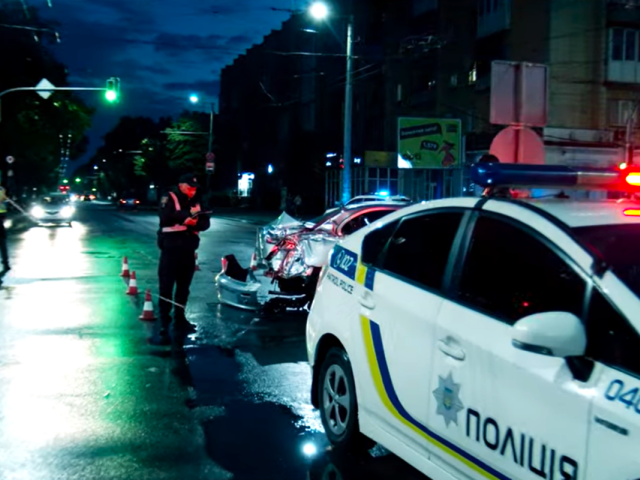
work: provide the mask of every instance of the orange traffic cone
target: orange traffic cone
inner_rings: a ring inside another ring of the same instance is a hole
[[[195,253],[195,271],[200,271],[201,269],[199,265],[198,259],[198,255],[199,254]]]
[[[128,258],[126,256],[123,258],[122,271],[121,276],[127,278],[129,278],[130,274],[128,262]]]
[[[256,271],[258,269],[258,265],[256,253],[254,252],[251,259],[250,268],[252,271]]]
[[[147,290],[145,296],[145,300],[142,315],[138,318],[141,320],[148,321],[152,321],[156,320],[152,299],[151,292],[150,290]]]
[[[136,275],[135,271],[132,271],[130,279],[128,289],[126,293],[128,295],[138,295],[139,291],[138,291]]]

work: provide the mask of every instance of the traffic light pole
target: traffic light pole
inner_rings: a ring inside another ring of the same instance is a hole
[[[107,91],[107,88],[89,87],[49,87],[45,88],[31,87],[18,87],[0,92],[0,121],[2,121],[2,108],[1,99],[4,95],[15,92],[26,91],[42,92],[61,91]]]

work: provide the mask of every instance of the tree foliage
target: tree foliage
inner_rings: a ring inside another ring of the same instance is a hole
[[[198,112],[185,112],[174,122],[169,118],[162,118],[158,121],[145,117],[122,117],[114,128],[105,135],[103,144],[98,150],[93,160],[105,174],[110,189],[119,195],[134,190],[142,197],[152,183],[161,188],[173,185],[179,175],[187,172],[204,173],[205,161],[208,145],[209,115]]]
[[[13,155],[17,160],[13,167],[16,175],[17,185],[22,187],[41,186],[53,187],[57,181],[62,148],[61,139],[71,135],[70,159],[75,158],[85,153],[88,143],[85,133],[90,126],[93,110],[75,95],[67,92],[54,92],[50,99],[44,100],[34,92],[16,92],[5,95],[2,99],[2,120],[0,124],[0,154],[3,159],[7,155]],[[0,91],[21,87],[34,87],[44,77],[57,86],[67,86],[67,71],[65,66],[54,58],[50,46],[52,34],[38,34],[37,40],[32,31],[0,26],[0,44],[6,46],[0,50]],[[30,8],[28,19],[19,2],[3,2],[0,8],[0,23],[4,25],[20,25],[42,28],[51,28],[39,18],[36,9]]]

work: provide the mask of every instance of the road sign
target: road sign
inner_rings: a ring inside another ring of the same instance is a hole
[[[207,162],[206,165],[206,172],[209,173],[213,173],[215,166],[214,162]]]
[[[36,86],[37,89],[44,89],[48,88],[55,89],[55,86],[45,78],[43,78]],[[53,94],[53,90],[42,90],[35,92],[39,94],[43,99],[47,99]]]
[[[215,158],[215,154],[211,152],[210,152],[206,154],[206,159],[208,163],[213,162],[214,162]]]
[[[6,157],[6,161],[8,164],[12,164],[15,160],[16,159],[12,156],[8,156]]]
[[[532,130],[528,128],[507,127],[498,134],[494,139],[490,148],[490,153],[498,158],[500,162],[505,163],[538,164],[545,164],[545,149],[543,140]]]
[[[491,123],[501,125],[521,125],[543,127],[547,125],[548,103],[548,70],[546,65],[514,62],[494,61],[492,65],[491,80],[491,114],[490,119]]]

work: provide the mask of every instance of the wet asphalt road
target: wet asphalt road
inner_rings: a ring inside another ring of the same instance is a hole
[[[144,296],[128,297],[120,272],[122,256],[128,256],[142,292],[148,288],[157,293],[156,273],[158,252],[155,246],[157,218],[150,212],[118,212],[108,205],[82,205],[73,227],[36,227],[11,235],[10,246],[13,267],[0,290],[0,479],[248,479],[424,479],[416,471],[378,446],[368,458],[356,458],[331,451],[324,436],[318,415],[309,402],[310,374],[304,347],[305,315],[291,314],[262,318],[218,304],[212,282],[223,255],[233,252],[244,266],[248,264],[255,241],[256,224],[242,219],[213,218],[211,230],[203,234],[199,255],[201,270],[195,274],[188,311],[189,320],[198,325],[198,332],[188,338],[175,340],[172,347],[158,347],[149,342],[159,325],[138,320]]]

